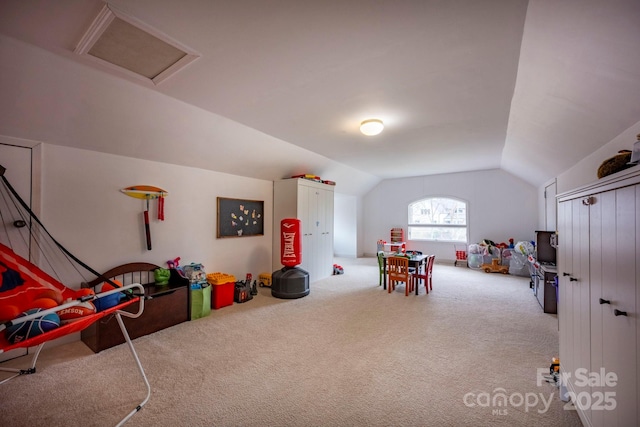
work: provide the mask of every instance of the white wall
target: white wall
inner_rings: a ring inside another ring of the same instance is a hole
[[[364,197],[363,205],[364,219],[364,253],[368,256],[375,255],[377,239],[389,240],[390,228],[401,227],[407,230],[408,204],[419,199],[435,196],[448,196],[462,199],[468,202],[470,243],[477,243],[484,239],[490,239],[497,243],[507,242],[510,237],[516,240],[533,240],[538,218],[536,188],[516,177],[502,170],[489,170],[472,172],[436,175],[383,181]],[[434,254],[440,260],[455,260],[454,243],[421,242],[408,242],[408,248]]]
[[[537,230],[543,230],[556,231],[557,217],[556,198],[555,198],[557,183],[555,178],[548,181],[538,188],[538,221]],[[549,189],[549,194],[545,195],[545,190]],[[553,218],[547,218],[547,215],[553,215]],[[552,206],[548,204],[553,204]]]
[[[259,273],[271,271],[272,209],[272,182],[209,171],[59,146],[44,144],[42,160],[42,221],[52,234],[69,250],[95,269],[101,271],[128,262],[144,261],[166,266],[166,261],[180,256],[182,265],[192,262],[203,263],[207,272],[223,271],[239,278],[250,272],[256,277]],[[217,196],[265,201],[264,236],[216,239],[216,200]],[[150,202],[152,251],[147,250],[142,215],[146,205],[145,201],[129,197],[120,192],[121,188],[141,184],[154,185],[167,190],[169,194],[165,201],[165,221],[157,221],[157,206],[155,200]]]
[[[611,141],[604,145],[598,150],[586,157],[570,169],[559,175],[557,179],[558,185],[557,190],[559,194],[590,183],[598,180],[597,175],[597,170],[603,161],[613,156],[621,149],[633,150],[633,144],[637,140],[636,135],[640,133],[640,121],[627,129]]]
[[[603,161],[613,156],[620,150],[627,149],[631,151],[639,133],[640,135],[640,121],[604,145],[599,149],[576,164],[575,166],[561,174],[555,179],[557,195],[591,183],[597,181],[597,170]],[[538,188],[539,228],[544,222],[545,207],[544,192],[547,182]]]

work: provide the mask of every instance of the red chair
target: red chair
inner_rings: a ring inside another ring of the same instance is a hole
[[[385,265],[384,252],[382,251],[378,251],[377,254],[378,263],[379,271],[379,286],[383,286],[382,285],[385,280],[386,269]]]
[[[415,283],[415,290],[417,296],[420,283],[420,280],[424,280],[427,295],[431,289],[432,291],[432,271],[435,258],[435,255],[428,255],[425,261],[425,265],[424,272],[418,271],[413,276]]]

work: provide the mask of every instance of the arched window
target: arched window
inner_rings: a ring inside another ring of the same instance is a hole
[[[468,237],[468,232],[467,203],[461,200],[451,198],[439,197],[432,197],[411,203],[408,207],[408,240],[415,240],[436,241],[453,242],[462,242],[467,243]]]

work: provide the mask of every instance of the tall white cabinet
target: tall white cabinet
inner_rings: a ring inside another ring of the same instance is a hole
[[[302,263],[300,267],[308,272],[310,283],[327,277],[333,274],[333,228],[334,206],[334,186],[300,178],[293,178],[274,182],[273,227],[274,231],[273,252],[273,271],[283,268],[280,262],[280,221],[285,218],[297,218],[301,220],[302,234]]]
[[[561,373],[569,375],[566,388],[577,409],[583,424],[590,426],[640,426],[640,320],[640,166],[604,178],[596,183],[558,195],[558,251],[559,303],[558,314]]]

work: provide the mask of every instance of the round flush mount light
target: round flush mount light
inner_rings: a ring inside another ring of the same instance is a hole
[[[364,135],[371,136],[378,135],[384,129],[384,125],[382,121],[378,119],[369,119],[362,122],[360,126],[360,130]]]

